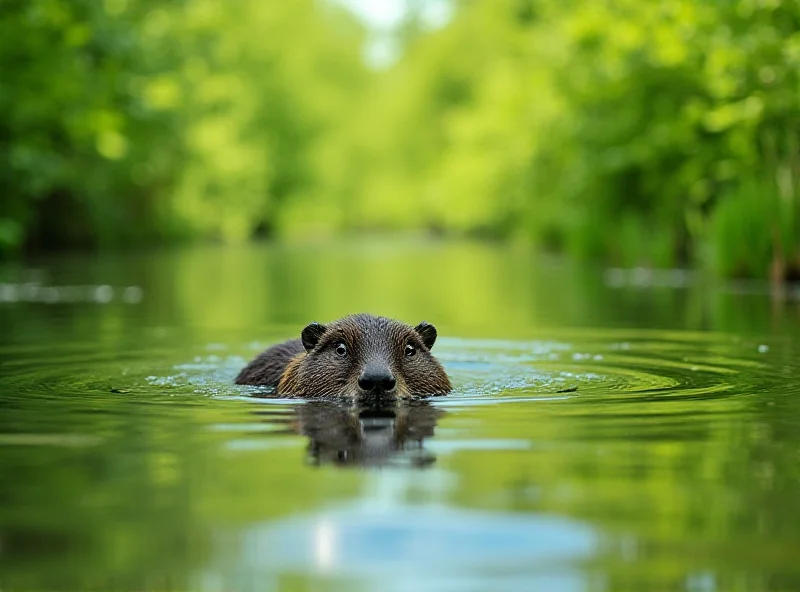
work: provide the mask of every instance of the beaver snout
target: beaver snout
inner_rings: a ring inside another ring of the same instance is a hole
[[[392,393],[397,385],[396,379],[389,368],[383,365],[368,364],[363,370],[358,379],[358,386],[365,392],[380,391],[387,393]]]

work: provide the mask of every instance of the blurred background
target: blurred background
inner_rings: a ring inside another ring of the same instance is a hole
[[[0,7],[0,251],[6,258],[55,249],[114,249],[188,242],[239,243],[255,239],[318,240],[354,232],[491,238],[526,243],[579,260],[598,260],[614,266],[701,267],[723,277],[791,279],[800,274],[800,3],[765,0],[726,2],[605,0],[588,3],[569,0],[295,0],[291,2],[188,0],[5,0]]]
[[[800,220],[800,0],[0,0],[0,590],[408,591],[658,591],[800,590],[800,285]],[[435,350],[456,387],[449,397],[381,418],[264,397],[268,393],[232,384],[241,368],[268,345],[295,336],[311,321],[326,322],[354,311],[437,325]]]

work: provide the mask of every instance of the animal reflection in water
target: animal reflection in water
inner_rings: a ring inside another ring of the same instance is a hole
[[[366,467],[399,466],[425,467],[435,462],[435,456],[423,446],[425,439],[433,436],[437,420],[444,412],[423,401],[399,404],[384,408],[353,406],[320,401],[311,401],[295,407],[294,414],[289,423],[292,432],[308,437],[308,461],[314,465],[362,466]]]

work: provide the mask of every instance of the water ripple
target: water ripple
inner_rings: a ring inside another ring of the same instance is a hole
[[[435,400],[437,405],[454,406],[569,400],[575,398],[608,402],[717,398],[780,383],[784,392],[797,392],[800,367],[795,359],[776,360],[768,340],[741,340],[722,335],[696,333],[637,331],[596,331],[581,333],[564,333],[564,339],[522,341],[448,338],[437,344],[436,353],[452,378],[455,388],[450,397]],[[182,357],[179,344],[156,351],[142,348],[117,351],[82,343],[61,345],[56,349],[5,346],[2,368],[6,390],[2,400],[6,404],[16,399],[56,400],[66,397],[88,403],[99,402],[110,397],[152,402],[179,397],[208,397],[233,400],[269,395],[270,389],[232,385],[236,372],[265,344],[249,344],[250,352],[239,355],[223,355],[217,343],[192,358]]]

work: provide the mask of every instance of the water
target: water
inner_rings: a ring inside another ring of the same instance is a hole
[[[402,241],[276,247],[208,248],[124,255],[59,257],[0,269],[0,590],[377,590],[386,591],[791,590],[800,588],[800,313],[797,300],[777,301],[758,285],[715,285],[691,275],[611,271],[567,267],[518,247]],[[358,310],[437,325],[440,337],[434,349],[456,385],[453,395],[389,412],[363,412],[323,403],[269,398],[261,389],[231,385],[241,366],[267,344],[296,335],[312,319],[324,322]]]

